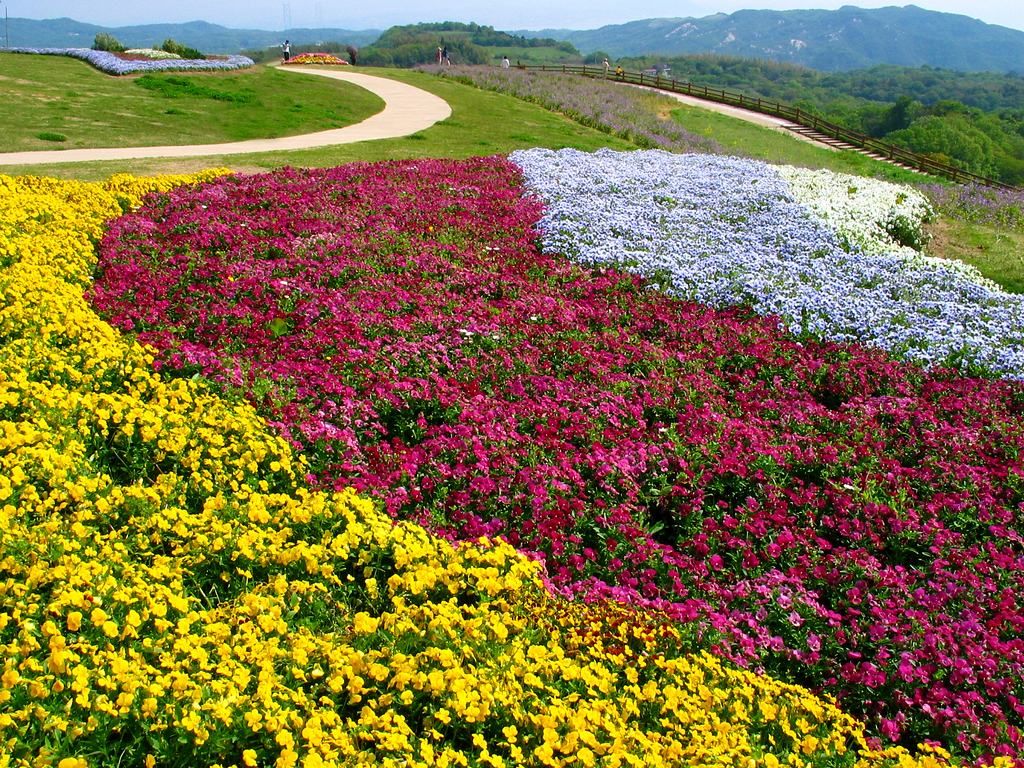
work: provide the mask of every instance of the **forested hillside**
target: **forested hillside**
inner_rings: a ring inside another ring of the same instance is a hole
[[[360,62],[368,65],[409,67],[436,61],[438,47],[446,48],[452,62],[459,64],[478,64],[493,63],[504,54],[515,60],[549,60],[553,58],[579,57],[579,53],[570,43],[544,38],[533,38],[497,31],[493,28],[472,23],[442,22],[392,27],[383,33],[375,43],[361,51]]]

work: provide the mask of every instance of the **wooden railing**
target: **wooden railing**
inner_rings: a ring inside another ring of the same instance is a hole
[[[771,100],[752,97],[739,93],[677,80],[664,75],[611,70],[583,65],[519,65],[521,69],[570,73],[595,78],[644,86],[690,96],[778,117],[808,128],[828,137],[926,174],[940,176],[962,184],[976,184],[1008,190],[1017,190],[1011,185],[974,174],[822,119],[807,111]]]

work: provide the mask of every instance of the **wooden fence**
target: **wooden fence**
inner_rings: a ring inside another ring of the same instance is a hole
[[[982,185],[1007,190],[1016,190],[1016,187],[963,170],[822,119],[811,113],[776,101],[752,97],[739,93],[681,81],[659,74],[607,71],[602,67],[579,65],[519,65],[521,69],[570,73],[595,78],[644,86],[690,96],[778,117],[808,128],[828,137],[926,174],[944,177],[958,183]]]

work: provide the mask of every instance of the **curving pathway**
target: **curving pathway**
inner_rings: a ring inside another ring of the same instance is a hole
[[[341,128],[294,136],[216,144],[171,146],[98,148],[0,153],[0,166],[149,158],[167,158],[227,155],[313,148],[376,139],[395,138],[409,135],[429,127],[451,116],[451,108],[443,99],[416,87],[382,77],[341,70],[288,66],[285,70],[343,80],[364,88],[379,96],[386,104],[382,111],[359,123]]]

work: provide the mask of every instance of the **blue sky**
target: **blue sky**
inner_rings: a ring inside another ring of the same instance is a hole
[[[438,21],[472,21],[505,30],[556,28],[587,29],[639,19],[667,17],[696,17],[745,9],[837,8],[847,4],[866,8],[899,5],[899,2],[791,0],[654,0],[636,4],[615,0],[438,0],[431,2],[404,0],[377,0],[367,3],[320,0],[178,0],[155,2],[126,2],[122,0],[0,0],[0,7],[8,16],[38,19],[62,17],[108,26],[203,20],[230,27],[278,30],[285,28],[326,26],[353,29],[382,29],[397,24]],[[1020,12],[1020,0],[923,0],[914,4],[932,10],[962,14],[990,23],[1024,30],[1024,12]]]

